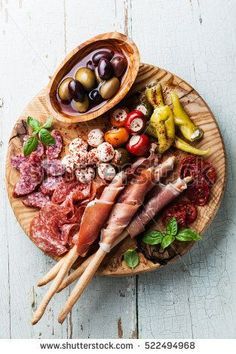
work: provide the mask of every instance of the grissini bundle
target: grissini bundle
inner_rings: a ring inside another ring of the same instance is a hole
[[[101,237],[100,246],[94,257],[85,270],[74,290],[72,292],[68,300],[64,309],[59,316],[59,322],[63,322],[68,313],[72,308],[74,304],[80,296],[85,288],[92,278],[105,256],[110,250],[116,240],[122,232],[129,224],[135,214],[143,203],[146,195],[167,172],[173,169],[175,157],[170,157],[156,168],[143,169],[139,175],[135,177],[125,189],[114,206],[108,219],[106,227],[101,231]]]
[[[156,187],[153,193],[153,195],[136,215],[126,229],[119,236],[116,240],[112,247],[113,248],[127,237],[130,236],[133,238],[139,234],[140,232],[144,231],[146,225],[168,204],[172,201],[186,189],[187,185],[186,185],[190,180],[190,178],[185,178],[185,180],[179,179],[172,183],[165,185],[161,185]],[[88,265],[91,262],[94,255],[90,255],[74,272],[64,279],[58,291],[60,291],[72,283],[76,280],[81,276]]]

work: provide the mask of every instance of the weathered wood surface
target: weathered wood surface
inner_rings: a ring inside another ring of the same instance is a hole
[[[171,338],[235,338],[236,285],[235,281],[236,259],[234,255],[236,227],[235,220],[236,200],[234,180],[236,173],[235,155],[236,147],[235,135],[236,131],[234,108],[236,104],[235,83],[236,79],[235,62],[236,51],[235,42],[236,25],[235,21],[236,1],[208,0],[105,0],[101,1],[69,0],[40,1],[36,0],[1,0],[0,5],[0,44],[2,49],[0,57],[0,137],[1,179],[0,188],[1,224],[0,243],[1,274],[0,297],[0,338],[105,338],[110,337]],[[70,49],[93,35],[112,30],[123,31],[131,36],[139,47],[142,60],[165,68],[184,78],[201,93],[212,109],[217,119],[226,144],[228,159],[228,183],[221,209],[202,241],[181,261],[160,271],[136,277],[119,279],[107,278],[97,278],[90,286],[64,326],[57,325],[56,316],[67,294],[62,293],[53,301],[47,314],[40,324],[34,327],[30,326],[31,310],[29,303],[34,308],[43,294],[44,289],[33,289],[32,285],[52,264],[25,236],[16,221],[7,201],[4,183],[4,162],[8,139],[15,120],[26,104],[48,81],[48,77]]]

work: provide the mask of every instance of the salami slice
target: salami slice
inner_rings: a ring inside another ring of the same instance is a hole
[[[37,208],[41,209],[43,207],[47,204],[50,200],[49,196],[46,195],[41,192],[33,192],[22,199],[23,204],[28,207]]]
[[[20,169],[20,166],[22,163],[27,161],[27,157],[26,157],[22,155],[14,155],[16,156],[12,156],[11,159],[11,163],[12,167],[13,167],[18,170]]]
[[[31,157],[31,160],[28,160],[20,164],[20,177],[14,188],[14,195],[15,197],[19,197],[25,195],[26,195],[34,191],[37,186],[42,182],[43,178],[43,169],[41,165],[41,161],[36,155],[33,157]]]
[[[42,161],[42,165],[46,174],[46,175],[53,176],[62,176],[65,172],[65,168],[61,161],[62,160],[56,159],[45,159]]]
[[[66,197],[70,194],[71,191],[77,187],[78,183],[77,181],[68,181],[68,182],[63,180],[63,181],[58,184],[53,193],[52,198],[52,202],[58,204],[60,204],[65,201]]]
[[[216,181],[217,177],[216,171],[210,162],[206,161],[202,158],[195,156],[189,156],[181,161],[180,170],[180,176],[183,178],[189,176],[191,176],[193,179],[192,183],[190,184],[186,194],[190,200],[190,201],[199,206],[205,206],[209,201],[211,188]]]
[[[189,188],[186,193],[191,202],[199,206],[203,206],[207,204],[209,202],[210,196],[210,188],[209,184],[204,180],[206,179],[201,179],[198,183],[191,186]]]
[[[41,249],[46,253],[53,256],[60,256],[68,251],[72,236],[74,224],[78,227],[82,216],[83,208],[74,206],[73,203],[67,203],[63,205],[57,205],[50,202],[44,206],[34,218],[31,223],[30,228],[30,235],[32,239],[37,245]],[[73,224],[73,226],[63,226]]]
[[[196,220],[197,216],[197,208],[191,202],[187,201],[181,201],[183,202],[178,202],[171,205],[167,207],[163,214],[162,221],[165,225],[167,224],[170,219],[174,217],[177,221],[180,227],[184,227],[188,226]]]
[[[55,144],[53,145],[47,146],[46,151],[46,155],[48,159],[54,159],[58,158],[61,152],[63,146],[63,142],[62,137],[59,131],[55,130],[53,130],[51,134],[54,138],[55,140]]]
[[[45,195],[49,195],[49,196],[53,194],[54,190],[55,190],[59,183],[63,181],[63,177],[61,176],[55,177],[49,176],[43,181],[40,187],[40,191]]]

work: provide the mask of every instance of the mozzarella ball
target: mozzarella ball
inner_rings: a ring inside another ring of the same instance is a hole
[[[75,158],[74,160],[73,156],[69,155],[66,155],[62,158],[61,162],[63,166],[64,166],[66,171],[70,173],[73,172],[73,171],[75,167]]]
[[[96,165],[99,161],[97,152],[97,148],[95,148],[91,149],[88,153],[88,164],[91,165]]]
[[[110,164],[106,163],[100,163],[98,167],[98,174],[100,178],[106,180],[106,181],[110,181],[115,177],[116,173],[115,167]]]
[[[88,134],[88,138],[87,140],[89,145],[93,147],[97,147],[104,142],[104,133],[99,129],[92,129]]]
[[[72,155],[76,155],[78,152],[83,151],[87,151],[88,145],[83,139],[79,138],[74,138],[76,139],[73,139],[69,145],[69,151]]]
[[[105,142],[98,146],[97,151],[98,159],[102,162],[107,162],[112,160],[114,156],[115,152],[114,149],[111,144]]]
[[[85,168],[77,169],[75,172],[76,177],[78,181],[84,184],[86,184],[92,181],[95,177],[95,170],[91,167],[87,167]]]

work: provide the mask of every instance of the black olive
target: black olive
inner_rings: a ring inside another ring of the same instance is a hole
[[[118,77],[122,76],[125,71],[127,67],[127,60],[123,56],[119,54],[119,55],[114,56],[111,61],[111,65],[112,65],[115,76]]]
[[[85,91],[83,86],[79,81],[75,80],[71,80],[68,86],[69,90],[70,93],[75,101],[83,102],[85,97]]]
[[[99,103],[103,100],[98,90],[97,89],[93,89],[95,90],[90,91],[89,95],[89,99],[93,102]]]
[[[114,53],[113,51],[108,49],[104,49],[104,50],[99,51],[94,54],[92,58],[92,61],[95,66],[97,66],[101,58],[106,58],[107,60],[111,60],[112,56],[113,58]]]
[[[94,71],[95,69],[95,67],[92,61],[93,60],[89,60],[86,65],[87,69],[88,67],[89,69]]]
[[[105,58],[101,58],[98,64],[98,71],[99,77],[103,80],[109,80],[113,75],[113,68],[109,60]]]

